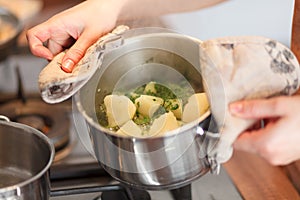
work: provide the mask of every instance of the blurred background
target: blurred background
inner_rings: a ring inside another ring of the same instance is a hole
[[[294,0],[230,0],[226,2],[213,7],[194,12],[189,13],[170,15],[163,18],[169,26],[185,34],[196,37],[202,40],[212,39],[213,38],[226,36],[249,35],[258,35],[268,37],[279,41],[287,45],[290,45],[290,39],[292,18],[293,12]]]
[[[180,33],[195,37],[201,40],[205,40],[219,37],[243,35],[258,35],[268,37],[277,40],[290,47],[291,26],[294,0],[230,0],[212,7],[193,12],[183,13],[178,13],[156,18],[147,18],[130,21],[121,21],[118,23],[128,25],[133,28],[136,27],[164,27],[172,29]],[[33,58],[29,50],[25,34],[28,29],[48,19],[54,15],[83,1],[84,0],[0,0],[0,6],[8,9],[14,13],[21,21],[24,27],[17,41],[17,52],[12,52],[12,55],[0,63],[2,65],[6,65],[15,66],[18,62],[26,63],[26,58],[30,59],[28,66],[33,66],[35,70],[25,70],[25,67],[21,67],[22,74],[29,73],[31,78],[23,78],[26,86],[24,90],[31,92],[35,92],[38,90],[37,85],[37,78],[40,71],[47,63],[46,59]],[[0,91],[14,90],[17,88],[16,83],[15,76],[7,77],[7,71],[12,71],[14,67],[0,67]],[[25,53],[27,57],[22,57]],[[20,61],[16,60],[21,57]]]
[[[231,0],[213,7],[193,12],[169,15],[161,18],[149,19],[149,18],[127,23],[132,26],[163,26],[171,28],[181,33],[189,35],[197,38],[203,40],[219,37],[241,35],[259,35],[272,38],[288,45],[290,44],[291,21],[293,12],[293,0]],[[0,6],[7,7],[23,20],[26,27],[30,27],[44,21],[53,15],[83,1],[81,0],[0,0]],[[24,39],[24,36],[19,39]]]

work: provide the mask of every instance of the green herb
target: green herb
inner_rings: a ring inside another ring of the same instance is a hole
[[[180,105],[176,104],[171,106],[171,110],[175,110],[179,108],[179,106]]]
[[[146,125],[150,124],[151,120],[149,117],[147,117],[140,115],[136,115],[136,117],[132,120],[138,125]]]
[[[102,104],[98,107],[100,108],[96,110],[96,114],[98,119],[99,124],[105,127],[108,127],[108,121],[106,113],[106,110],[104,104]]]
[[[171,99],[176,98],[176,96],[172,91],[172,90],[165,86],[157,83],[155,84],[156,94],[155,96],[159,97],[165,100],[167,99]]]
[[[142,95],[135,93],[134,93],[126,93],[125,96],[126,96],[134,103],[136,102],[134,101]]]
[[[166,100],[165,101],[164,106],[166,110],[170,111],[175,110],[179,108],[179,104],[178,102],[182,100],[178,99],[168,99]]]
[[[147,90],[147,91],[143,93],[150,96],[156,96],[156,93],[155,93],[150,90]]]
[[[136,89],[135,91],[134,89],[134,93],[142,95],[140,94],[144,94],[145,86],[147,85],[143,85],[137,88]]]

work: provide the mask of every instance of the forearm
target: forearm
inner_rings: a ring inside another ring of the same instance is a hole
[[[41,24],[31,29],[27,32],[27,36],[32,53],[37,56],[50,60],[58,53],[67,48],[70,48],[63,59],[62,67],[66,72],[70,72],[83,56],[88,48],[100,38],[100,37],[109,32],[115,27],[118,21],[122,21],[138,19],[144,17],[152,17],[171,13],[191,11],[211,6],[226,1],[224,0],[86,0],[79,4],[62,12],[57,14]],[[43,45],[47,42],[47,46]]]

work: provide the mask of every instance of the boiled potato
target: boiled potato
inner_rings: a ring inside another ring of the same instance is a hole
[[[106,110],[107,117],[109,126],[112,127],[121,126],[134,117],[136,110],[136,108],[132,101],[127,97],[122,95],[121,96],[117,95],[109,95],[104,98],[104,103]]]
[[[181,99],[167,99],[166,101],[165,99],[164,106],[167,111],[169,111],[173,112],[173,113],[177,119],[181,119],[182,117],[183,103]]]
[[[155,94],[157,92],[155,88],[156,82],[150,81],[152,82],[150,82],[146,85],[144,90],[144,94],[152,93]]]
[[[207,97],[205,93],[195,93],[197,94],[193,94],[188,100],[188,102],[184,107],[182,117],[182,121],[187,123],[195,120],[202,116],[209,108],[209,103]]]
[[[138,112],[144,116],[150,117],[151,118],[155,112],[156,112],[159,107],[163,105],[164,101],[163,99],[158,97],[147,95],[142,95],[136,99],[135,100],[135,104]]]
[[[179,127],[179,125],[176,119],[176,118],[172,112],[168,112],[155,119],[149,131],[149,135],[153,136],[157,136],[162,134],[168,131],[170,131],[175,129]]]
[[[136,124],[131,120],[128,121],[122,126],[120,128],[117,132],[118,134],[123,135],[131,136],[136,137],[141,137],[142,135],[142,129]]]

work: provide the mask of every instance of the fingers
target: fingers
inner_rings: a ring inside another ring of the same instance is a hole
[[[87,32],[83,32],[82,36],[78,38],[78,39],[75,43],[67,52],[62,61],[62,67],[61,67],[65,72],[70,73],[71,73],[77,63],[81,60],[84,55],[86,51],[98,38],[97,34],[95,35],[91,35],[91,34]]]
[[[294,146],[290,140],[291,139],[285,139],[286,135],[281,133],[277,130],[281,128],[277,126],[276,127],[275,123],[271,125],[266,129],[262,129],[253,131],[249,131],[245,132],[235,141],[233,145],[234,149],[256,154],[260,156],[273,165],[283,165],[288,163],[295,159],[295,155],[292,155],[290,146]],[[296,157],[300,157],[297,154]],[[297,150],[294,151],[297,152]]]
[[[65,49],[69,47],[74,43],[74,39],[63,29],[58,28],[52,29],[51,28],[52,25],[48,25],[46,24],[50,22],[46,22],[45,24],[42,24],[35,27],[29,30],[28,31],[26,35],[28,40],[30,49],[33,55],[45,58],[49,60],[52,60],[53,56],[59,53]]]
[[[60,41],[56,39],[57,40],[50,39],[47,44],[47,48],[51,51],[53,55],[56,55],[61,52],[65,50],[66,49],[70,48],[71,45],[72,47],[73,43],[74,45],[75,39],[69,36],[67,37],[60,40]]]
[[[256,154],[262,157],[266,160],[273,165],[279,165],[284,163],[287,161],[281,155],[287,154],[280,147],[284,146],[284,139],[282,139],[282,134],[276,130],[280,130],[280,128],[276,122],[274,123],[272,122],[267,125],[267,127],[262,129],[257,130],[247,131],[240,135],[233,145],[235,149],[244,151]]]
[[[52,40],[49,40],[47,43],[46,47],[47,45],[47,47],[53,55],[55,55],[63,51],[64,49],[61,45],[56,42]]]
[[[287,97],[277,97],[275,98],[259,100],[254,100],[240,101],[232,103],[229,105],[229,109],[231,113],[235,116],[245,118],[259,119],[264,118],[276,117],[281,116],[285,114],[287,105],[286,104],[288,100]]]
[[[256,144],[257,138],[260,132],[259,130],[255,131],[247,131],[240,135],[236,141],[234,142],[233,146],[235,149],[244,151],[252,153],[258,153],[257,151]]]
[[[68,33],[61,30],[56,30],[54,34],[52,30],[46,30],[47,25],[43,26],[44,25],[39,25],[34,28],[29,30],[26,35],[29,43],[30,49],[33,55],[45,58],[49,60],[53,60],[53,56],[59,53],[72,45],[73,45],[67,52],[65,56],[62,61],[62,69],[66,72],[71,73],[76,63],[78,63],[85,53],[88,47],[92,45],[97,39],[98,34],[92,34],[87,30],[80,36],[76,42]]]
[[[291,96],[287,97],[279,97],[263,100],[242,101],[233,103],[229,106],[231,113],[237,116],[247,118],[268,118],[266,126],[260,129],[249,129],[240,134],[240,135],[233,145],[235,149],[254,153],[259,155],[273,165],[282,165],[287,164],[294,160],[299,158],[300,147],[298,143],[300,138],[299,131],[298,132],[299,126],[300,115],[297,111],[300,106],[300,96]]]
[[[67,48],[71,46],[71,47],[67,52],[62,61],[62,68],[66,73],[71,73],[75,65],[81,60],[85,53],[88,48],[102,35],[97,32],[91,31],[90,29],[86,29],[78,38],[76,42],[74,38],[70,37],[70,35],[66,32],[56,30],[55,35],[49,31],[47,35],[47,31],[40,32],[39,30],[44,28],[41,26],[37,26],[36,28],[32,29],[27,32],[27,38],[30,45],[30,49],[33,54],[37,56],[45,58],[52,61],[53,56],[57,54]],[[46,44],[47,47],[44,46],[45,42]]]
[[[27,39],[29,44],[30,44],[29,47],[33,55],[44,58],[50,60],[52,60],[53,56],[52,52],[47,48],[43,45],[50,37],[47,33],[48,32],[40,32],[39,26],[38,26],[34,29],[30,29],[26,34]]]
[[[108,7],[104,6],[103,2],[95,1],[85,1],[75,6],[52,17],[45,22],[33,28],[27,32],[27,36],[30,47],[30,49],[34,55],[45,58],[52,61],[54,55],[66,49],[70,49],[66,53],[62,61],[62,69],[66,72],[72,72],[74,67],[82,58],[89,47],[100,37],[105,33],[109,32],[115,25],[119,10],[116,12],[111,12],[115,10],[114,4],[108,3]],[[98,12],[101,12],[99,19],[103,16],[110,16],[108,20],[104,20],[102,25],[95,17],[94,14]]]

